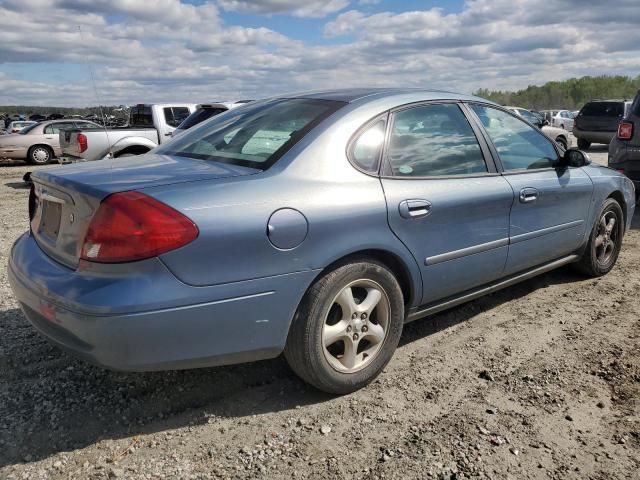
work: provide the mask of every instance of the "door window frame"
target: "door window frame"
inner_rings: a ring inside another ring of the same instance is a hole
[[[562,153],[556,143],[545,135],[538,129],[512,112],[498,105],[477,101],[469,101],[463,103],[465,108],[482,133],[483,137],[489,148],[496,166],[501,175],[515,175],[533,173],[548,171],[553,171],[558,172],[560,170],[580,168],[582,167],[565,166],[561,167],[557,166],[546,167],[534,169],[506,170],[503,165],[494,144],[480,119],[470,106],[476,105],[488,108],[492,108],[508,114],[524,123],[532,128],[545,140],[549,142],[558,156],[558,160],[561,160]]]

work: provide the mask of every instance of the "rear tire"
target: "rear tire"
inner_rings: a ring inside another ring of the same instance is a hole
[[[27,157],[27,162],[33,165],[43,165],[48,163],[54,158],[54,154],[52,149],[48,146],[44,145],[37,145],[32,147],[28,150]]]
[[[577,141],[578,148],[581,150],[588,150],[591,144],[592,143],[588,141],[583,139],[578,138]]]
[[[580,260],[576,265],[577,269],[584,274],[591,277],[597,277],[605,275],[612,269],[615,264],[619,254],[624,232],[624,216],[620,204],[614,199],[608,197],[605,201],[590,234],[587,246]]]
[[[286,358],[293,371],[305,381],[323,391],[334,394],[347,394],[366,386],[378,376],[390,360],[399,342],[404,322],[404,300],[398,281],[387,267],[373,260],[365,259],[344,264],[327,273],[314,283],[305,295],[296,313],[289,332],[284,352]]]

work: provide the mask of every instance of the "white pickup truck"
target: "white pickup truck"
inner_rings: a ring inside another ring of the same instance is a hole
[[[179,126],[182,121],[195,111],[197,104],[139,104],[132,107],[130,111],[128,127],[84,130],[84,129],[61,130],[59,136],[62,153],[59,158],[60,163],[87,161],[144,154],[159,145],[171,139],[173,131]]]

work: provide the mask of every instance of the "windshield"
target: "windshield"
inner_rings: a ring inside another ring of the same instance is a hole
[[[156,149],[156,153],[216,161],[265,170],[273,164],[314,127],[345,104],[344,102],[301,98],[295,99],[276,99],[249,105],[245,107],[214,118],[190,130],[175,140]]]
[[[36,123],[31,125],[30,125],[19,132],[21,134],[27,134],[37,126],[40,124]]]

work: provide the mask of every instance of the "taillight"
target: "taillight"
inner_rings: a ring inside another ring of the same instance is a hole
[[[87,139],[86,135],[80,133],[77,135],[77,139],[79,151],[81,153],[87,150],[88,146]]]
[[[191,220],[179,212],[147,195],[136,192],[123,192],[110,195],[101,203],[89,226],[82,247],[81,258],[90,262],[113,263],[135,261],[156,256],[181,247],[193,241],[199,234],[198,228]]]
[[[632,138],[634,125],[632,122],[625,121],[621,121],[618,126],[618,130],[617,135],[618,138],[624,140],[628,140]]]

